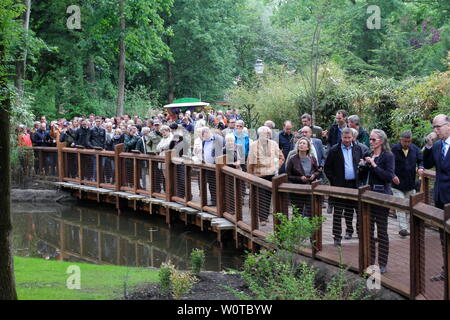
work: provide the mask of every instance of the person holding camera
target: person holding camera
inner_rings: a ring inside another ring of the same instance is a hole
[[[365,168],[368,172],[368,183],[372,191],[389,195],[393,195],[391,183],[395,177],[395,158],[390,148],[387,136],[383,130],[372,129],[369,140],[373,151],[371,155],[364,158],[367,166]],[[373,205],[370,215],[370,232],[371,254],[371,265],[375,264],[375,258],[376,252],[375,248],[374,227],[377,226],[378,248],[378,260],[380,272],[384,274],[387,270],[386,268],[388,261],[389,248],[388,221],[389,208]]]

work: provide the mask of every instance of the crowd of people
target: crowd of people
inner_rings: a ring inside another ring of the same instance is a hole
[[[77,117],[69,121],[63,118],[49,123],[43,115],[30,131],[20,125],[18,143],[23,146],[55,146],[61,143],[68,147],[80,147],[102,150],[113,150],[117,144],[124,144],[125,152],[133,152],[162,155],[166,151],[175,149],[178,156],[188,157],[194,161],[215,164],[219,155],[225,155],[227,165],[270,181],[277,175],[286,173],[290,183],[309,184],[319,179],[335,187],[356,188],[368,184],[373,191],[406,199],[418,189],[416,175],[422,176],[424,168],[436,168],[435,204],[440,208],[450,202],[450,158],[448,150],[450,143],[450,121],[448,115],[440,114],[433,119],[434,132],[426,136],[426,146],[421,149],[412,143],[412,134],[410,130],[402,133],[398,142],[391,147],[385,132],[376,128],[369,132],[362,126],[359,115],[348,115],[345,110],[337,111],[334,124],[326,130],[312,123],[312,116],[306,113],[299,118],[302,127],[294,131],[293,121],[285,120],[282,130],[277,130],[274,121],[268,120],[255,131],[248,129],[237,109],[231,109],[226,111],[182,112],[175,115],[162,112],[150,118],[124,116],[108,118],[91,115],[87,117]],[[353,225],[357,202],[330,197],[326,211],[333,216],[333,234],[335,246],[341,246],[342,240],[351,240],[355,234]],[[382,273],[386,272],[389,252],[388,219],[389,209],[376,205],[371,214],[371,230],[372,264],[375,264],[376,249],[374,231],[376,225],[378,246],[378,264]],[[311,215],[307,197],[300,195],[291,195],[290,200],[305,217]],[[400,210],[397,214],[400,237],[407,237],[409,233],[408,215]],[[260,203],[259,208],[260,225],[266,225],[270,212],[270,203]],[[215,206],[215,175],[211,174],[206,176],[211,196],[211,206]],[[270,198],[270,191],[260,190],[262,197]],[[345,218],[346,230],[343,238],[341,219]],[[435,278],[442,279],[443,273]],[[358,229],[358,217],[356,223]]]

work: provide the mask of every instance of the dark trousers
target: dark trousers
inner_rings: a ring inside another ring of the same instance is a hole
[[[311,216],[311,207],[312,203],[311,202],[311,196],[307,195],[294,194],[290,194],[290,197],[292,206],[294,206],[298,209],[298,213],[302,215],[303,217],[307,217],[310,218]]]
[[[358,203],[352,200],[342,199],[330,197],[329,202],[334,207],[333,222],[333,228],[332,232],[335,240],[342,240],[342,225],[341,227],[342,216],[344,216],[346,225],[346,234],[354,234],[353,221],[353,217],[354,209],[358,208]],[[356,180],[351,180],[344,183],[346,184],[341,187],[352,188],[356,188]],[[358,229],[358,220],[357,222],[357,231]]]
[[[261,189],[263,188],[257,188],[257,193],[255,202],[258,210],[257,211],[259,215],[259,219],[262,221],[267,221],[270,213],[270,209],[271,199],[272,195],[271,190]],[[262,178],[266,180],[271,181],[274,175],[269,175],[267,176],[260,176],[260,178]]]
[[[445,262],[446,254],[445,249],[445,245],[444,240],[445,242],[445,237],[444,230],[440,229],[439,230],[440,238],[442,250],[443,255],[443,259]],[[435,202],[435,207],[436,207],[443,210],[444,208],[444,203],[438,199]],[[444,270],[445,269],[445,265],[441,268]]]
[[[206,179],[211,198],[210,199],[212,206],[215,206],[216,204],[217,195],[216,194],[216,178],[215,171],[211,171],[207,170],[205,171]]]
[[[376,245],[374,237],[374,230],[375,224],[377,229],[378,247],[378,263],[380,267],[386,267],[388,261],[389,247],[388,224],[388,219],[389,209],[387,208],[376,206],[371,206],[370,221],[370,234],[371,256],[371,264],[374,265],[375,263],[376,249]]]

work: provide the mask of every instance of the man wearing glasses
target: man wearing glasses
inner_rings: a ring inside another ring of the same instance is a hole
[[[423,152],[424,162],[424,167],[427,169],[436,168],[436,177],[434,189],[434,196],[435,206],[441,209],[444,209],[444,205],[450,203],[450,151],[450,119],[448,115],[440,114],[433,119],[433,126],[434,132],[428,135],[426,139],[426,145]],[[440,273],[432,277],[432,280],[445,280],[444,270]],[[440,230],[440,235],[444,256],[445,258],[444,243],[444,234],[443,230]],[[432,141],[437,137],[439,140],[434,143]]]

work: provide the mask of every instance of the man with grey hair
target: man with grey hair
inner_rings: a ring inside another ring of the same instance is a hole
[[[301,122],[303,126],[307,126],[311,128],[312,132],[312,137],[314,138],[321,139],[321,141],[323,137],[322,136],[323,129],[319,126],[313,125],[312,122],[312,118],[310,114],[306,113],[301,116]]]
[[[436,168],[436,178],[434,188],[434,196],[435,206],[443,210],[446,204],[450,203],[450,151],[450,119],[448,115],[440,114],[434,118],[432,123],[433,127],[433,132],[426,137],[426,145],[423,152],[424,162],[424,167],[427,169]],[[432,280],[438,281],[445,280],[445,275],[443,270],[441,273],[432,277]],[[444,232],[440,229],[440,236],[444,258],[446,257],[444,242]],[[437,138],[438,139],[433,145],[433,140]]]
[[[200,136],[202,140],[202,158],[205,163],[212,164],[216,164],[216,157],[223,155],[223,148],[225,145],[224,140],[222,136],[218,134],[212,134],[210,129],[207,127],[202,127],[200,132]],[[215,172],[207,170],[205,171],[206,175],[206,179],[210,193],[210,201],[207,205],[211,207],[215,207],[217,203],[216,184],[216,179]]]
[[[278,134],[275,130],[276,125],[275,124],[272,120],[267,120],[266,122],[265,120],[264,126],[269,128],[271,131],[271,135],[270,139],[276,141],[278,144]]]
[[[353,142],[359,146],[360,146],[364,154],[369,153],[370,150],[368,146],[363,143],[359,142],[357,139],[359,133],[356,129],[352,128],[349,129],[352,131],[353,137]]]
[[[364,159],[365,155],[362,150],[357,144],[353,143],[353,134],[350,128],[343,128],[340,142],[331,147],[324,165],[324,171],[332,186],[351,188],[356,189],[360,183],[360,177],[358,168],[358,164]],[[333,208],[334,206],[333,223],[334,246],[341,246],[342,234],[342,228],[341,224],[342,216],[345,218],[346,226],[345,239],[350,240],[354,232],[353,223],[353,214],[358,205],[356,201],[351,200],[347,200],[330,197],[330,203]]]
[[[403,199],[409,199],[410,195],[415,194],[416,180],[416,169],[420,176],[422,176],[424,171],[423,162],[423,157],[422,153],[418,147],[412,143],[412,135],[411,131],[407,130],[400,135],[400,143],[394,144],[391,150],[394,155],[395,161],[395,176],[392,181],[393,183],[392,191],[394,196]],[[396,214],[399,225],[399,235],[402,237],[409,235],[409,227],[408,218],[406,212],[398,210]]]
[[[369,136],[368,132],[360,125],[360,119],[358,115],[352,115],[347,118],[348,123],[348,127],[355,129],[358,133],[357,138],[358,142],[365,144],[368,148],[370,147]]]
[[[149,151],[149,146],[148,146],[151,142],[149,137],[150,129],[149,127],[143,127],[141,130],[142,135],[139,139],[136,144],[136,151],[137,149],[140,153],[147,154]],[[148,161],[139,161],[141,172],[140,179],[142,188],[145,190],[147,186],[148,176]]]

